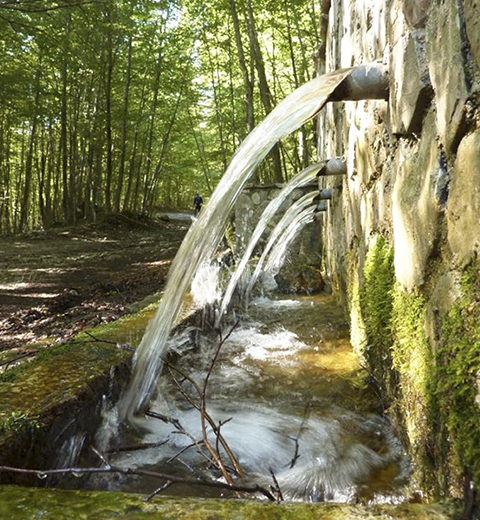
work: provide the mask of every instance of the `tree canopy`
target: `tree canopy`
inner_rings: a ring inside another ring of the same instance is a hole
[[[198,191],[207,197],[222,175],[236,148],[249,132],[280,100],[312,76],[312,58],[319,44],[317,25],[319,13],[315,0],[188,0],[0,0],[0,233],[18,232],[60,224],[74,224],[81,220],[95,220],[101,214],[113,212],[154,213],[159,207],[176,208],[192,207],[193,194]],[[278,145],[256,175],[262,183],[283,182],[311,162],[314,152],[314,128],[311,123]]]

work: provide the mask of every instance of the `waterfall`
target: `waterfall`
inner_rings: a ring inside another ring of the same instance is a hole
[[[221,307],[215,323],[217,328],[223,315],[227,310],[234,291],[241,276],[242,275],[256,245],[264,232],[269,222],[293,190],[306,185],[316,178],[317,174],[324,165],[324,163],[318,163],[305,169],[293,178],[284,186],[280,192],[267,206],[263,212],[241,259],[238,263],[235,271],[231,277],[228,285],[223,297]]]
[[[314,191],[307,194],[298,200],[290,207],[277,224],[270,235],[268,241],[256,266],[255,270],[250,279],[246,292],[247,297],[251,292],[262,269],[265,259],[273,246],[279,237],[290,224],[292,222],[296,219],[303,210],[313,202],[314,198],[318,196],[318,191]]]
[[[180,313],[184,296],[198,267],[208,260],[215,251],[222,238],[229,215],[243,187],[258,165],[268,153],[276,142],[301,126],[320,111],[336,88],[351,74],[352,68],[332,72],[318,77],[300,87],[280,103],[246,138],[232,159],[231,163],[196,222],[191,226],[172,264],[164,294],[154,319],[150,323],[134,357],[134,371],[132,379],[120,404],[121,417],[131,417],[143,407],[153,392],[158,374],[162,366],[162,358],[170,332]]]
[[[268,277],[272,278],[277,274],[284,262],[286,249],[302,228],[307,224],[313,221],[315,217],[316,205],[308,207],[298,214],[296,219],[292,220],[282,233],[271,253],[265,265],[264,272]]]

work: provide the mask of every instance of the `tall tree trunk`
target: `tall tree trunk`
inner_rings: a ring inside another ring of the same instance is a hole
[[[124,99],[122,115],[122,126],[121,149],[121,153],[119,166],[118,181],[115,199],[115,212],[120,212],[120,205],[124,179],[124,174],[126,154],[127,132],[127,124],[129,100],[129,95],[131,79],[132,54],[133,40],[131,33],[128,38],[128,43],[127,66],[125,81]]]
[[[33,119],[31,125],[31,130],[29,143],[25,165],[25,179],[24,183],[19,226],[18,228],[20,232],[24,231],[27,225],[30,208],[32,177],[32,170],[34,150],[38,120],[38,112],[40,97],[40,87],[41,65],[40,61],[36,77],[36,90],[34,100],[34,110]]]
[[[245,105],[246,111],[248,132],[252,131],[255,125],[254,114],[254,92],[253,77],[250,76],[246,63],[242,40],[240,24],[236,7],[235,0],[229,0],[230,10],[232,17],[234,28],[236,45],[240,68],[242,72],[243,81],[245,93]]]
[[[63,194],[62,203],[65,221],[72,222],[72,211],[68,178],[68,156],[67,133],[68,129],[67,98],[68,70],[68,59],[70,44],[69,45],[71,19],[70,10],[66,10],[66,17],[64,35],[63,56],[61,76],[62,85],[61,100],[61,133],[60,140],[62,167],[62,182]]]
[[[222,117],[222,113],[220,105],[220,97],[219,90],[215,76],[215,69],[210,47],[206,33],[203,31],[203,39],[207,53],[209,64],[209,70],[211,79],[217,124],[219,134],[221,155],[223,170],[227,170],[228,164],[227,155],[225,146],[224,131]]]
[[[172,116],[164,132],[163,137],[162,144],[159,157],[155,171],[153,177],[148,204],[151,209],[154,203],[155,193],[159,180],[162,170],[164,161],[170,138],[171,132],[174,126],[176,119],[182,95],[183,85],[177,97],[176,103],[173,111]],[[147,206],[147,210],[149,209]]]
[[[155,124],[155,120],[158,103],[160,80],[162,69],[163,57],[162,48],[160,48],[158,55],[155,79],[152,105],[150,117],[150,123],[148,135],[148,140],[146,162],[147,160],[144,177],[144,181],[142,203],[142,213],[146,211],[148,190],[149,190],[150,178],[150,173],[152,161],[152,152]]]
[[[255,22],[251,0],[247,0],[247,23],[248,33],[253,53],[253,58],[258,75],[259,81],[261,99],[267,115],[272,111],[272,98],[266,74],[264,62],[257,34]],[[272,150],[271,155],[273,160],[274,176],[275,183],[283,183],[283,178],[280,154],[278,145],[275,145]]]
[[[212,189],[208,172],[207,160],[205,154],[204,144],[200,142],[199,138],[195,129],[198,123],[193,121],[193,119],[190,108],[187,108],[190,123],[190,127],[196,144],[197,150],[199,154],[202,168],[206,182],[209,193],[212,193]]]
[[[134,205],[132,199],[132,190],[134,177],[138,178],[139,173],[141,169],[141,165],[137,165],[137,176],[135,176],[135,171],[140,130],[141,122],[143,118],[143,113],[146,101],[146,92],[148,67],[146,67],[143,79],[140,102],[139,115],[135,127],[133,146],[129,163],[129,169],[127,187],[123,207],[124,212],[131,209]]]
[[[112,127],[112,82],[114,62],[113,45],[113,23],[111,9],[110,5],[108,4],[105,12],[108,25],[107,36],[107,68],[105,90],[106,133],[106,145],[107,149],[106,166],[105,193],[105,203],[107,211],[110,212],[112,208],[112,189],[113,167],[113,150]]]

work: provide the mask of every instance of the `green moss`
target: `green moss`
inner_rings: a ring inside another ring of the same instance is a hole
[[[230,519],[235,520],[312,520],[316,519],[329,520],[384,520],[388,519],[393,520],[445,520],[453,517],[455,504],[434,505],[406,504],[397,506],[385,505],[374,505],[370,507],[358,505],[332,504],[311,504],[289,503],[274,504],[255,501],[223,500],[181,499],[159,496],[146,505],[142,500],[143,496],[123,493],[63,491],[49,489],[21,488],[3,485],[0,489],[0,517],[11,520],[85,520],[89,519],[104,520],[118,518],[133,520],[149,519],[222,520]]]
[[[359,274],[357,262],[358,258],[357,253],[358,248],[356,243],[354,247],[348,254],[346,259],[348,278],[347,294],[348,300],[348,317],[350,328],[350,337],[353,348],[359,357],[365,358],[365,347],[367,343],[366,331],[361,308],[361,296]]]
[[[429,372],[431,365],[431,355],[425,332],[426,310],[426,303],[423,297],[415,292],[407,292],[397,283],[393,292],[393,303],[391,329],[393,338],[392,355],[393,367],[397,370],[404,381],[408,381],[409,391],[426,396],[429,383]]]
[[[392,377],[392,370],[391,349],[393,345],[392,328],[392,316],[394,299],[393,292],[395,279],[393,261],[393,251],[383,238],[379,237],[370,249],[366,257],[364,269],[364,280],[363,287],[360,292],[360,304],[363,321],[365,326],[366,342],[364,349],[364,355],[371,368],[372,372],[384,394],[391,395],[394,384]]]
[[[462,279],[462,295],[453,307],[443,322],[442,335],[442,345],[437,354],[435,396],[437,401],[439,420],[446,424],[459,467],[474,479],[475,484],[480,486],[480,408],[479,404],[480,380],[480,260],[476,259],[467,269]]]
[[[416,464],[416,478],[428,488],[433,489],[431,476],[433,473],[430,462],[431,444],[434,435],[432,407],[432,391],[434,379],[432,354],[425,334],[426,312],[426,301],[418,291],[408,291],[396,282],[393,261],[393,250],[382,238],[378,238],[367,253],[363,274],[363,284],[360,290],[356,293],[354,285],[351,291],[352,308],[359,307],[361,319],[357,318],[357,323],[363,323],[365,332],[365,344],[363,348],[363,354],[389,408],[391,414],[403,434],[403,438]]]

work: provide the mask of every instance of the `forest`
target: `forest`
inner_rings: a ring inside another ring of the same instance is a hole
[[[110,213],[153,215],[161,208],[190,208],[196,191],[207,199],[245,136],[281,99],[312,77],[315,53],[320,43],[318,30],[320,13],[316,0],[129,0],[0,0],[0,235],[96,220]],[[254,182],[268,184],[285,181],[313,160],[315,127],[312,122],[277,145],[257,173]]]

